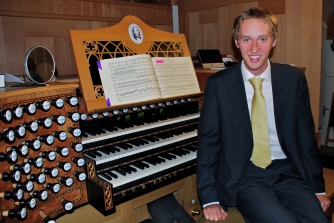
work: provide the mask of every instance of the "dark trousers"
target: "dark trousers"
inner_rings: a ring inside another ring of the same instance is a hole
[[[282,160],[275,160],[265,169],[257,167],[250,162],[245,172],[244,177],[240,182],[240,187],[237,194],[237,208],[243,216],[247,223],[305,223],[327,223],[329,222],[322,209],[319,201],[316,196],[311,190],[310,186],[301,180],[293,167],[287,159]]]

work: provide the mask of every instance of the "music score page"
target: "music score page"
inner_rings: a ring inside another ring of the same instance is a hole
[[[186,94],[198,93],[200,90],[192,62],[190,57],[152,57],[149,55],[144,54],[142,55],[128,56],[126,57],[106,59],[98,61],[98,65],[107,105],[110,106],[155,99],[166,97],[178,96]]]
[[[153,57],[152,60],[155,71],[158,81],[160,88],[161,94],[163,98],[183,95],[195,93],[199,93],[200,91],[199,85],[192,61],[190,57]]]
[[[109,106],[147,100],[161,98],[160,90],[150,56],[148,55],[134,55],[136,56],[131,56],[101,60],[99,70],[102,83],[108,107]]]

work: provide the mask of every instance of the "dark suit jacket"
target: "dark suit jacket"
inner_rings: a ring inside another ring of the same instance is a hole
[[[197,176],[197,189],[202,204],[218,201],[225,210],[229,206],[235,206],[239,180],[242,179],[246,164],[250,161],[253,145],[251,122],[248,109],[244,84],[241,72],[241,63],[235,66],[215,73],[208,78],[206,86],[198,131]],[[314,125],[310,105],[308,86],[304,73],[298,68],[288,65],[271,63],[272,89],[276,127],[280,144],[285,154],[297,171],[302,180],[308,183],[315,193],[325,192],[320,155],[316,142]]]

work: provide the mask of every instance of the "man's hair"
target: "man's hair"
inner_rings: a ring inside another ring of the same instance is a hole
[[[273,39],[276,39],[278,34],[278,22],[276,17],[270,12],[269,11],[262,8],[250,8],[238,16],[234,21],[233,27],[233,31],[234,39],[239,39],[239,34],[240,24],[246,20],[255,18],[256,19],[261,19],[268,23],[271,29],[270,34]]]

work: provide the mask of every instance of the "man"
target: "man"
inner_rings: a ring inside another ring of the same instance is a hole
[[[141,33],[138,27],[137,28],[136,26],[132,28],[132,32],[133,36],[136,40],[140,40],[141,38]]]
[[[314,125],[310,107],[308,87],[304,73],[298,68],[288,65],[271,63],[268,59],[271,48],[275,46],[277,39],[277,20],[269,11],[259,8],[250,8],[235,19],[233,28],[235,43],[240,50],[243,60],[238,65],[221,71],[209,77],[206,86],[198,131],[197,182],[198,193],[204,208],[203,213],[206,219],[217,221],[227,218],[227,206],[236,206],[247,222],[272,223],[295,222],[312,223],[329,222],[323,212],[328,208],[330,201],[326,196],[319,150],[316,143]]]

